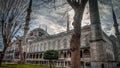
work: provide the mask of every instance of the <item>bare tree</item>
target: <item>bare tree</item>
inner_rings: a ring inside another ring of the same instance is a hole
[[[3,50],[0,54],[0,67],[5,53],[6,49],[10,46],[13,39],[17,33],[22,27],[26,26],[25,23],[28,23],[26,22],[24,21],[26,16],[26,12],[29,2],[30,1],[24,0],[0,0],[0,24],[3,41],[4,45],[4,49]],[[30,24],[27,24],[27,25],[28,26]],[[27,22],[29,23],[29,21]]]

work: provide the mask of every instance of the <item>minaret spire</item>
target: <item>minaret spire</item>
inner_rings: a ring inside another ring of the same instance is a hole
[[[41,28],[41,24],[39,24],[39,28]]]
[[[69,15],[67,11],[67,33],[69,30]]]
[[[29,28],[29,23],[31,19],[30,17],[32,10],[32,0],[30,0],[29,5],[27,9],[27,13],[25,26],[24,29],[24,38],[28,32]]]
[[[46,26],[46,33],[47,31],[47,24]]]
[[[113,17],[114,25],[113,25],[115,30],[115,34],[117,38],[118,42],[118,44],[116,44],[115,48],[116,50],[115,51],[116,61],[120,61],[120,55],[119,57],[120,51],[120,37],[119,24],[118,25],[117,20],[114,10],[112,5],[112,11]]]
[[[113,20],[114,22],[115,34],[117,37],[118,38],[120,38],[119,25],[118,25],[115,13],[113,7],[112,8]]]

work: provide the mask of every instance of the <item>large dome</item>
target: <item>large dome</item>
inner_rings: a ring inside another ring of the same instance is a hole
[[[30,33],[30,36],[34,36],[39,37],[50,35],[46,32],[48,31],[46,31],[41,28],[35,28],[37,29],[33,29]]]

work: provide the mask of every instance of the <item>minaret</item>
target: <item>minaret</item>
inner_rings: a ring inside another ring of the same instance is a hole
[[[47,24],[46,27],[45,31],[47,32]]]
[[[41,24],[39,24],[39,28],[41,28]]]
[[[120,37],[119,26],[117,22],[115,13],[113,8],[112,6],[112,11],[114,24],[115,32],[116,37],[120,40]]]
[[[117,22],[116,16],[114,10],[112,5],[112,11],[113,17],[114,25],[113,25],[115,30],[115,34],[117,38],[118,42],[119,43],[114,46],[115,48],[115,53],[116,61],[120,61],[120,55],[119,57],[120,51],[120,37],[119,26]]]
[[[27,13],[25,26],[24,29],[24,38],[28,32],[29,28],[29,23],[31,18],[30,17],[32,10],[32,0],[30,0],[29,5],[27,9]]]
[[[67,11],[67,33],[69,30],[69,15]]]
[[[105,64],[107,60],[105,59],[107,58],[105,48],[104,49],[105,45],[105,42],[103,38],[103,33],[101,27],[100,17],[99,12],[98,0],[89,0],[89,4],[90,14],[90,18],[91,26],[90,24],[91,28],[91,31],[90,36],[91,34],[90,40],[90,44],[91,58],[91,68],[106,68],[107,65]]]
[[[1,23],[0,25],[0,52],[3,48],[3,43],[2,32]]]

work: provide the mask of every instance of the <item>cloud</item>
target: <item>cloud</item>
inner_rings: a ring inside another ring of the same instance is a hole
[[[117,14],[116,11],[117,8],[117,11],[119,6],[117,4],[116,8],[117,6],[116,10],[114,4],[116,3],[111,1],[113,0],[106,1],[108,0],[103,0],[105,1],[101,0],[104,2],[100,3],[99,4],[99,8],[100,16],[101,24],[103,31],[107,33],[108,35],[113,34],[114,34],[115,30],[114,32],[113,22],[114,23],[113,19],[112,10],[112,4],[113,2],[114,11],[115,9],[116,16],[120,14]],[[120,23],[119,20],[118,23]],[[117,16],[117,18],[118,18],[118,17]]]
[[[65,13],[67,10],[71,10],[69,12],[70,19],[69,17],[70,27],[70,29],[73,29],[72,22],[73,22],[74,12],[70,6],[68,4],[63,6],[62,8],[60,7],[59,6],[56,10],[54,9],[50,9],[42,7],[43,8],[36,8],[38,5],[38,1],[36,0],[37,4],[35,2],[34,0],[34,4],[36,4],[35,7],[33,4],[33,9],[34,9],[32,13],[32,18],[33,18],[32,22],[35,23],[33,28],[35,28],[39,27],[38,24],[43,24],[47,26],[48,26],[48,32],[51,34],[55,34],[61,32],[66,31],[67,25],[67,18]],[[85,9],[84,16],[82,22],[82,26],[86,25],[86,24],[90,23],[89,16],[89,14],[86,14],[89,12],[87,11],[88,9],[89,8]],[[35,27],[35,24],[37,25]],[[88,8],[88,5],[87,6]]]
[[[31,17],[32,15],[32,22],[31,20],[32,24],[31,27],[33,28],[31,30],[35,28],[38,28],[40,24],[43,29],[44,29],[46,28],[42,25],[46,25],[48,28],[48,33],[51,34],[55,34],[66,30],[66,23],[67,25],[66,17],[64,17],[64,12],[63,14],[62,10],[58,12],[60,13],[56,12],[58,11],[53,8],[49,9],[44,7],[38,7],[42,5],[39,4],[42,3],[37,1],[39,0],[32,0],[34,1],[33,4],[33,8],[32,6],[33,11]],[[62,13],[63,15],[61,15]]]
[[[41,24],[41,28],[45,29],[46,27],[44,27],[46,24],[48,31],[48,33],[52,34],[57,33],[62,31],[66,31],[65,30],[64,26],[59,24],[60,23],[55,23],[56,20],[50,18],[46,16],[39,16],[37,20],[36,18],[33,22],[36,22],[34,23],[39,25],[34,25],[34,28],[36,28],[40,26]]]
[[[32,18],[33,18],[31,22],[35,23],[36,24],[32,25],[34,29],[35,28],[39,27],[39,23],[43,29],[45,29],[44,25],[46,25],[48,28],[48,33],[50,34],[54,34],[64,31],[66,31],[67,17],[66,19],[65,11],[67,11],[67,9],[71,9],[69,12],[70,18],[69,17],[70,25],[70,29],[73,29],[72,22],[73,22],[74,12],[71,8],[69,5],[65,5],[61,8],[60,6],[59,9],[55,9],[53,8],[49,9],[40,5],[41,2],[38,2],[41,0],[32,0],[34,1],[33,4],[34,4],[33,7]],[[111,33],[113,30],[113,21],[112,16],[111,3],[113,3],[109,0],[109,1],[106,0],[102,1],[104,0],[99,0],[99,8],[101,24],[103,31],[107,33],[107,34],[111,34]],[[85,9],[82,22],[82,26],[84,26],[90,24],[90,16],[89,9],[89,5],[87,2],[87,5]],[[115,10],[115,11],[117,18],[120,17],[120,15],[118,11],[119,10],[120,12],[118,5],[115,4],[117,2],[114,2],[115,7],[114,6]],[[118,22],[120,23],[120,21],[118,18]],[[48,5],[51,6],[51,4]]]

